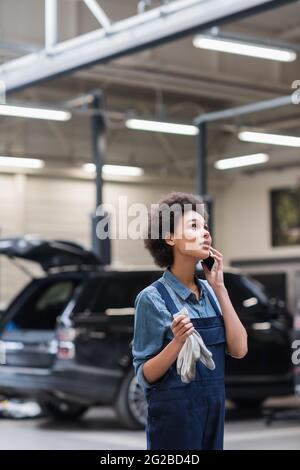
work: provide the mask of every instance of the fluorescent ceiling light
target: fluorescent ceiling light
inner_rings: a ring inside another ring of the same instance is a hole
[[[70,120],[72,116],[70,112],[54,109],[39,108],[18,106],[10,105],[4,105],[3,103],[0,107],[0,116],[18,117],[27,118],[39,119],[59,121],[65,121]]]
[[[126,123],[126,127],[130,129],[157,132],[168,133],[172,134],[185,135],[193,136],[198,134],[198,128],[193,125],[180,124],[176,123],[164,122],[133,118],[131,119],[127,119]]]
[[[193,38],[193,45],[196,47],[216,51],[253,57],[284,62],[291,62],[296,60],[297,56],[296,52],[290,49],[283,48],[265,45],[256,44],[249,42],[241,41],[233,39],[228,39],[227,38],[198,35]]]
[[[91,163],[87,163],[83,165],[82,164],[82,168],[87,172],[90,173],[94,173],[96,171],[96,167],[95,164]]]
[[[110,165],[105,164],[107,165],[103,165],[103,167],[102,172],[107,175],[115,175],[134,176],[139,176],[143,175],[144,171],[142,168],[131,166]]]
[[[215,168],[222,170],[241,167],[246,166],[257,164],[261,164],[264,163],[269,160],[269,156],[266,154],[262,153],[258,153],[258,154],[247,155],[243,156],[228,158],[219,160],[214,163]]]
[[[34,168],[32,169],[42,168],[45,164],[43,160],[31,158],[24,158],[5,156],[0,156],[0,166],[11,167]]]
[[[144,170],[142,168],[130,166],[112,165],[106,165],[108,164],[102,166],[102,174],[108,175],[110,176],[114,175],[119,176],[140,176],[144,174]],[[91,173],[95,172],[96,168],[94,163],[88,163],[83,165],[84,170],[85,170]]]
[[[241,141],[276,145],[283,146],[300,147],[300,137],[290,136],[275,134],[264,133],[251,131],[242,131],[237,135]]]

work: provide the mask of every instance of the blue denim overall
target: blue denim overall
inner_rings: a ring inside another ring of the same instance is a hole
[[[201,282],[201,284],[218,316],[202,318],[192,318],[191,321],[196,330],[200,333],[206,345],[213,355],[216,368],[212,371],[205,367],[201,362],[197,361],[195,378],[189,384],[184,384],[176,370],[176,360],[163,377],[152,387],[146,390],[146,397],[148,404],[148,415],[146,429],[148,450],[223,450],[223,445],[225,402],[224,371],[225,355],[225,334],[223,318],[209,290]],[[179,310],[162,282],[156,281],[152,284],[156,287],[165,302],[167,308],[173,316]]]

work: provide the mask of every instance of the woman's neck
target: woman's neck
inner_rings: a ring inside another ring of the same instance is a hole
[[[170,269],[177,279],[178,279],[185,285],[189,288],[195,286],[195,278],[194,280],[195,272],[195,266],[196,264],[194,260],[189,260],[183,259],[185,260],[175,260]]]

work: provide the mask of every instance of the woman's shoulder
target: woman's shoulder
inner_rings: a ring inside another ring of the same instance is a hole
[[[160,310],[164,309],[165,311],[166,307],[165,304],[160,294],[156,288],[153,284],[150,284],[150,285],[146,287],[138,293],[138,294],[135,300],[135,306],[136,308],[141,306],[148,305],[152,305],[158,309]]]
[[[150,324],[155,325],[159,325],[163,328],[167,327],[169,322],[171,321],[171,315],[167,309],[165,304],[163,300],[155,286],[150,285],[140,291],[136,298],[135,303],[135,313],[136,321],[146,322],[150,329]]]

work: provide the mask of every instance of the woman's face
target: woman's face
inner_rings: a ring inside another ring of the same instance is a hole
[[[169,240],[166,240],[169,245],[174,246],[174,250],[177,250],[181,255],[193,257],[196,260],[204,259],[208,257],[212,240],[208,230],[208,227],[202,215],[195,211],[190,210],[181,217],[176,224],[174,234],[172,234]]]

